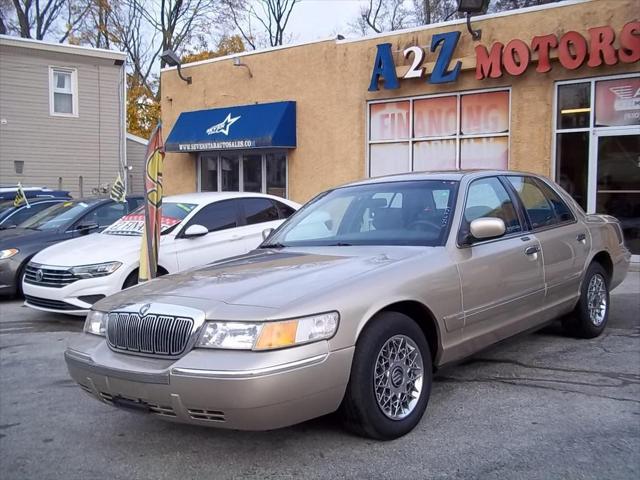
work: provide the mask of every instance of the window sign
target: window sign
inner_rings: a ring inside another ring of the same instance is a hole
[[[372,177],[412,171],[453,170],[463,168],[481,168],[485,169],[508,168],[509,149],[510,91],[503,89],[427,97],[419,97],[401,101],[376,102],[370,104],[369,173]]]
[[[456,134],[457,126],[457,96],[447,96],[422,99],[414,101],[414,137],[430,137],[451,136]]]
[[[508,137],[487,137],[485,138],[470,138],[461,140],[460,165],[461,169],[508,169]]]
[[[477,134],[500,133],[507,132],[509,128],[509,93],[505,91],[462,95],[461,100],[461,134]]]
[[[629,78],[601,81],[597,81],[595,93],[596,99],[595,122],[596,126],[621,126],[640,125],[640,77]]]
[[[400,102],[391,102],[372,104],[370,116],[371,140],[386,140],[409,139],[409,112],[410,106],[409,101],[402,101]]]

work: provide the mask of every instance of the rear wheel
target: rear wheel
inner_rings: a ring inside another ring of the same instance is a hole
[[[432,367],[429,347],[423,332],[415,322],[405,315],[394,312],[385,312],[378,315],[370,322],[362,333],[357,343],[349,382],[341,408],[342,414],[346,428],[359,435],[382,440],[390,440],[401,436],[412,430],[420,420],[427,406],[432,382]]]
[[[609,289],[609,281],[607,273],[603,267],[598,263],[593,262],[588,268],[583,281],[580,294],[580,298],[573,313],[563,320],[563,326],[566,332],[571,335],[582,338],[593,338],[599,336],[604,329],[608,320],[610,300]]]

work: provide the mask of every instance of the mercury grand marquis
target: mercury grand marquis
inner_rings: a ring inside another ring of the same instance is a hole
[[[568,334],[589,339],[600,335],[607,323],[610,304],[609,292],[624,280],[630,259],[618,221],[610,216],[585,214],[566,192],[545,177],[510,171],[462,171],[408,174],[367,180],[326,191],[313,199],[264,240],[257,250],[182,273],[168,275],[97,301],[85,320],[84,333],[70,344],[64,355],[72,378],[90,395],[103,402],[180,422],[234,429],[261,430],[280,428],[339,410],[346,427],[357,434],[377,439],[393,439],[413,430],[425,412],[436,369],[521,332],[533,330],[559,317]]]

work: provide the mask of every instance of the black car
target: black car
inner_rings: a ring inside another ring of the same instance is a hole
[[[56,204],[71,200],[70,198],[58,197],[51,197],[47,198],[36,198],[28,199],[28,203],[23,203],[16,207],[13,200],[8,200],[0,201],[0,231],[9,228],[13,228],[22,223],[43,210]]]
[[[65,190],[52,190],[45,187],[24,187],[23,190],[24,195],[27,199],[38,198],[71,198],[70,192]],[[17,186],[6,187],[2,186],[0,189],[0,200],[11,200],[15,199],[17,192]]]
[[[117,203],[107,198],[90,198],[75,200],[70,200],[56,204],[38,213],[15,228],[0,230],[0,295],[13,295],[20,293],[22,276],[25,266],[34,255],[46,247],[65,240],[101,231],[124,215],[134,210],[143,203],[143,196],[127,197],[126,203]]]

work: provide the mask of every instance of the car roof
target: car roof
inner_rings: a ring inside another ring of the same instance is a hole
[[[279,197],[260,193],[242,192],[192,192],[194,193],[189,193],[167,196],[163,198],[163,202],[190,203],[201,204],[236,198],[248,198],[252,197],[267,198],[278,200],[284,200]]]
[[[411,172],[384,176],[367,179],[347,184],[342,186],[349,186],[393,182],[408,181],[431,180],[460,181],[464,178],[469,177],[479,177],[501,175],[518,175],[539,176],[529,172],[522,172],[511,170],[470,169],[468,170],[454,170],[432,171]]]

